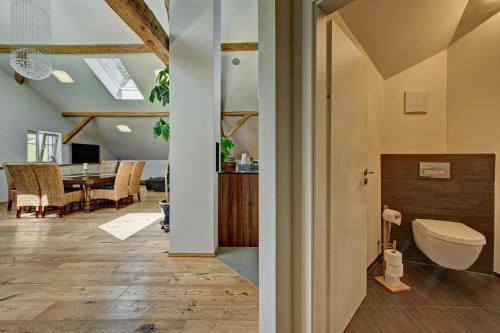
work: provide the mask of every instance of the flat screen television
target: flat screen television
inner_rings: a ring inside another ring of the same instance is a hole
[[[72,162],[73,164],[92,163],[100,163],[100,149],[99,145],[85,144],[79,144],[73,143],[75,144],[71,144],[71,150]]]

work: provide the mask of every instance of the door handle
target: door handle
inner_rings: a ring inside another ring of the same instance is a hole
[[[365,186],[368,184],[368,178],[367,176],[371,174],[374,174],[374,171],[373,171],[366,169],[364,171],[364,180],[363,182]]]

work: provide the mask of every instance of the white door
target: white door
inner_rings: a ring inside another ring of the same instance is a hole
[[[343,331],[361,303],[366,294],[367,212],[366,189],[364,182],[364,171],[367,166],[366,118],[368,98],[367,94],[366,61],[363,55],[359,50],[335,23],[332,23],[332,32],[331,125],[331,215],[331,251],[333,284],[331,289],[332,307],[335,320],[335,332]]]
[[[325,54],[317,54],[316,138],[315,147],[316,156],[315,183],[315,214],[314,279],[317,284],[314,288],[315,310],[329,317],[326,321],[316,317],[319,321],[315,326],[314,332],[342,332],[347,326],[366,294],[367,213],[366,185],[364,183],[364,171],[367,166],[366,130],[368,99],[366,58],[334,21],[326,20],[318,25],[317,51]]]

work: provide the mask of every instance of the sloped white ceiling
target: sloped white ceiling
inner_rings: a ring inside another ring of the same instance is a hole
[[[455,32],[452,42],[453,43],[464,36],[471,31],[477,27],[496,14],[500,11],[500,0],[469,0],[462,17],[460,22]]]
[[[62,112],[87,111],[132,111],[136,112],[151,111],[166,111],[159,103],[151,104],[147,98],[155,80],[153,71],[164,67],[163,63],[152,54],[129,54],[103,55],[103,57],[116,57],[121,59],[144,96],[145,101],[116,101],[108,92],[84,62],[85,55],[51,55],[54,69],[66,70],[76,82],[72,84],[62,84],[53,77],[42,81],[28,81],[25,89],[32,89]],[[100,44],[143,43],[109,7],[104,0],[52,0],[52,44]],[[121,159],[166,159],[168,152],[168,145],[152,138],[152,128],[155,118],[120,119],[116,118],[100,118],[95,120],[83,130],[88,135],[94,135],[112,154]],[[222,92],[223,110],[257,111],[257,52],[224,52],[222,62]],[[222,42],[239,42],[258,41],[257,0],[222,0]],[[0,1],[0,43],[13,43],[10,34],[10,1]],[[145,1],[168,32],[168,21],[163,0],[147,0]],[[0,75],[14,75],[8,63],[8,55],[3,53],[0,57]],[[132,133],[126,134],[119,132],[116,128],[116,124],[126,124],[132,129]],[[256,133],[245,125],[241,130],[244,137]],[[237,67],[230,62],[236,57],[241,61]],[[81,118],[73,118],[76,124]]]
[[[447,48],[450,43],[467,4],[467,0],[366,0],[356,0],[340,9],[340,13],[375,65],[384,78],[388,78],[430,57]]]

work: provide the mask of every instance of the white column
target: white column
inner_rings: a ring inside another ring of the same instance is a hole
[[[171,172],[171,217],[170,253],[214,253],[218,247],[217,228],[218,221],[217,204],[216,144],[220,135],[220,95],[221,65],[220,42],[220,0],[171,0],[170,25],[170,71],[171,93],[170,114],[171,136],[170,144]]]

